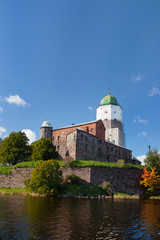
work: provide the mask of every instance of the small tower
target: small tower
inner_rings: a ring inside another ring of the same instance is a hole
[[[124,139],[122,125],[122,109],[117,100],[115,97],[110,95],[110,91],[107,96],[106,96],[102,99],[98,108],[97,109],[97,114],[96,118],[97,120],[101,119],[106,129],[105,132],[105,137],[106,141],[109,141],[114,143],[123,147],[124,145]]]
[[[45,121],[44,121],[40,129],[40,138],[48,138],[52,139],[52,133],[53,129],[51,123],[47,120]]]

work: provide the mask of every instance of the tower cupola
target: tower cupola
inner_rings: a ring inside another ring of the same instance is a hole
[[[53,129],[51,124],[50,121],[47,120],[43,122],[42,125],[40,129],[40,138],[48,138],[52,139],[52,133]]]

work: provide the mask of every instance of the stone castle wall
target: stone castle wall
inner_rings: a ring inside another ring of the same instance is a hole
[[[136,169],[111,168],[107,167],[86,167],[82,168],[72,167],[63,168],[65,167],[62,168],[63,174],[64,179],[67,175],[74,174],[78,176],[82,179],[84,184],[94,184],[101,185],[105,182],[110,182],[111,189],[116,191],[128,193],[132,194],[143,195],[144,191],[144,190],[139,184],[139,183],[141,179],[142,170]],[[33,169],[31,168],[13,168],[11,174],[7,175],[0,175],[0,187],[20,188],[24,188],[24,180],[30,177]]]
[[[25,179],[30,178],[33,170],[32,168],[13,168],[10,174],[9,175],[5,175],[1,174],[3,175],[0,174],[0,187],[19,188],[23,188],[25,187],[24,183]]]
[[[111,143],[99,140],[98,138],[90,134],[80,130],[77,130],[76,137],[77,137],[76,152],[76,160],[92,160],[110,162],[116,162],[120,159],[124,159],[126,162],[127,163],[131,163],[131,151],[125,148],[115,145]]]

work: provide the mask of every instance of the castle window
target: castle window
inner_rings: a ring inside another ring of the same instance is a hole
[[[91,131],[92,132],[95,130],[92,128]]]
[[[57,147],[57,150],[59,150],[60,146],[59,148],[59,144]]]
[[[87,150],[87,143],[85,146]]]
[[[52,140],[54,141],[55,138],[53,136]]]
[[[113,120],[116,121],[116,119]]]
[[[114,111],[114,115],[116,112],[117,111]]]
[[[60,140],[60,136],[58,136],[58,142]]]

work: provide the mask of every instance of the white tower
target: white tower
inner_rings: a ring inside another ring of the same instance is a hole
[[[105,97],[101,100],[99,107],[97,109],[97,114],[96,118],[97,120],[101,119],[103,122],[106,129],[105,133],[105,137],[106,141],[109,141],[114,143],[123,147],[124,145],[124,139],[122,125],[122,109],[118,102],[116,98],[110,95],[110,93]]]

